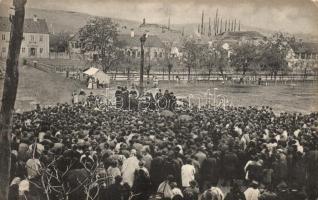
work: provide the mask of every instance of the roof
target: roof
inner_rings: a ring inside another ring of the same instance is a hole
[[[124,42],[125,47],[126,46],[133,47],[138,47],[141,45],[140,42],[140,37],[142,36],[136,35],[134,37],[130,37],[132,36],[128,34],[121,34],[117,36],[118,40]],[[163,48],[164,45],[163,44],[159,37],[154,35],[149,35],[147,38],[144,46],[147,47],[158,47]]]
[[[69,38],[69,41],[76,41],[74,42],[79,41],[80,41],[80,36],[79,32],[76,32],[74,35]]]
[[[35,21],[32,19],[25,19],[24,22],[24,33],[34,33],[49,34],[49,30],[45,19],[37,19],[37,21]],[[6,32],[10,32],[11,28],[11,24],[8,17],[0,17],[0,31]]]
[[[256,31],[241,31],[237,32],[225,32],[219,35],[224,39],[238,39],[243,37],[247,37],[253,39],[264,38],[264,36],[260,33]]]
[[[293,48],[293,50],[297,53],[316,53],[317,55],[318,51],[318,43],[310,42],[303,42],[302,44]]]
[[[82,73],[89,75],[90,76],[91,76],[95,75],[99,70],[100,69],[92,67],[87,70]]]

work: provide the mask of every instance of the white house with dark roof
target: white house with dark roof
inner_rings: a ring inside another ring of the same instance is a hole
[[[221,40],[225,43],[232,44],[237,44],[248,43],[256,45],[260,44],[259,43],[264,41],[266,37],[264,36],[260,33],[256,31],[237,31],[235,32],[225,32],[218,35],[217,34],[217,39],[220,40]]]
[[[129,34],[122,34],[118,35],[118,40],[122,42],[123,44],[123,49],[125,53],[126,56],[134,58],[139,58],[141,53],[141,50],[140,35],[134,35],[134,33]],[[151,60],[156,59],[162,59],[164,56],[164,45],[158,36],[154,35],[148,35],[148,36],[144,45],[145,56],[146,58],[150,58]]]
[[[305,69],[303,68],[314,69],[318,69],[318,43],[312,42],[302,42],[301,44],[290,48],[286,58],[289,67],[295,69],[293,70]]]
[[[20,57],[25,58],[49,58],[49,30],[45,19],[39,19],[35,15],[33,19],[25,19],[24,24],[23,39],[21,47]],[[7,57],[10,37],[11,24],[8,17],[0,17],[0,52],[1,50],[0,56],[3,58]]]
[[[131,34],[119,34],[117,37],[118,41],[122,44],[122,50],[123,50],[126,57],[136,58],[140,58],[141,52],[141,50],[140,35],[135,35],[133,31],[132,30]],[[164,57],[164,51],[165,51],[163,42],[162,42],[158,36],[154,35],[148,35],[146,41],[144,45],[145,56],[146,58],[151,60],[158,59],[163,59]],[[82,43],[80,40],[79,35],[77,32],[69,41],[69,50],[71,54],[81,54],[82,52]],[[94,54],[94,52],[89,52],[88,55]]]

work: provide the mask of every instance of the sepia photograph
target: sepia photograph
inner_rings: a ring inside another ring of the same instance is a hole
[[[318,200],[318,0],[0,0],[0,200]]]

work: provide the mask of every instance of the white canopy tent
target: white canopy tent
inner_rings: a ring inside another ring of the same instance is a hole
[[[101,70],[97,68],[92,67],[90,68],[83,72],[83,73],[87,75],[96,78],[94,79],[99,81],[99,84],[108,84],[110,83],[110,79],[109,75],[106,74]]]

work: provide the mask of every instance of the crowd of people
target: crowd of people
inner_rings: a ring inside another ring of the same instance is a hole
[[[129,110],[134,110],[147,109],[154,110],[161,109],[174,110],[177,105],[177,99],[173,92],[169,92],[169,90],[165,90],[164,94],[159,88],[155,95],[154,96],[151,92],[147,92],[142,96],[140,96],[134,87],[129,91],[127,87],[123,87],[119,86],[118,87],[115,93],[116,104],[116,108],[118,109]]]
[[[53,107],[41,108],[20,114],[15,114],[12,135],[12,151],[10,199],[63,199],[78,200],[85,199],[118,200],[136,199],[141,200],[154,199],[175,200],[179,199],[190,200],[318,200],[318,113],[303,114],[297,113],[282,113],[276,116],[270,107],[232,107],[212,109],[168,111],[148,110],[130,110],[110,108],[102,110],[80,104],[59,104]],[[123,90],[122,95],[127,91]]]

